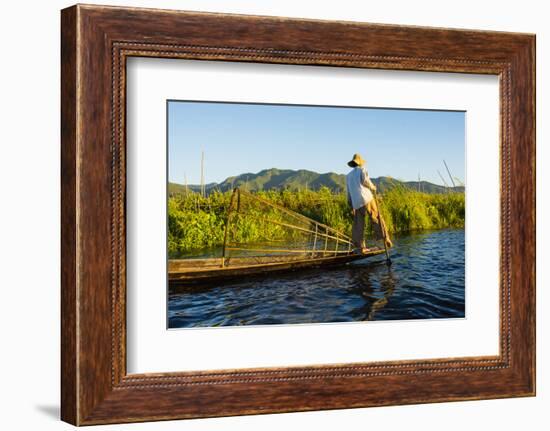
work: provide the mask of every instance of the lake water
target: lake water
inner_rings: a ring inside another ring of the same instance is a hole
[[[460,318],[465,316],[465,282],[464,229],[447,229],[399,236],[394,238],[394,247],[391,251],[392,267],[385,265],[385,256],[381,255],[353,263],[347,266],[330,269],[314,269],[288,274],[232,282],[191,292],[169,295],[168,314],[170,328],[210,327],[225,326],[310,323],[348,322],[352,321]]]

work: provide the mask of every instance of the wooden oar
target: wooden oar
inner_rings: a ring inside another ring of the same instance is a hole
[[[378,221],[382,234],[385,251],[386,256],[387,260],[387,264],[389,267],[392,263],[392,262],[389,255],[388,248],[386,242],[386,233],[384,228],[382,224],[382,218],[381,211],[380,207],[378,203],[376,191],[373,191],[373,198],[376,204],[378,212]]]

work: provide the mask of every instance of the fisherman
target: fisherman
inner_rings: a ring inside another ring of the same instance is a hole
[[[347,175],[346,181],[348,202],[352,209],[353,222],[352,225],[352,239],[356,253],[366,253],[369,251],[365,243],[364,234],[366,213],[368,213],[372,221],[378,237],[384,239],[387,247],[389,248],[393,245],[389,237],[386,226],[379,214],[379,210],[373,194],[376,190],[376,186],[370,179],[367,171],[365,167],[365,160],[358,154],[354,154],[353,159],[347,163],[352,169]]]

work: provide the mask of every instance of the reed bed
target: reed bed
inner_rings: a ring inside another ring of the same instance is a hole
[[[227,220],[227,210],[230,204],[231,192],[214,192],[205,197],[197,193],[189,192],[185,194],[172,195],[168,200],[168,246],[169,258],[185,255],[197,250],[219,247],[223,244],[225,224]],[[465,193],[428,194],[413,190],[403,186],[397,185],[378,197],[380,209],[390,233],[401,233],[418,230],[463,227],[465,218]],[[262,198],[318,221],[350,235],[351,229],[351,212],[345,193],[335,193],[326,187],[318,191],[306,190],[297,191],[283,190],[263,191],[256,194]],[[280,238],[281,234],[280,228],[276,224],[270,225],[261,222],[261,217],[252,217],[235,225],[235,235],[243,241],[258,242]],[[366,235],[372,236],[372,228],[369,222]],[[270,218],[277,217],[276,213],[270,213]]]

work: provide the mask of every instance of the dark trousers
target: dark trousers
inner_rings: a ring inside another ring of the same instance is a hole
[[[365,247],[365,241],[364,234],[365,226],[366,206],[364,206],[359,208],[354,211],[352,226],[352,242],[356,248],[361,249]]]
[[[375,200],[373,198],[367,205],[355,210],[352,225],[352,241],[355,247],[361,249],[365,247],[365,215],[368,213],[373,223],[373,228],[378,239],[386,238],[386,242],[391,246],[391,241],[385,224],[383,220],[379,220],[379,211]]]

